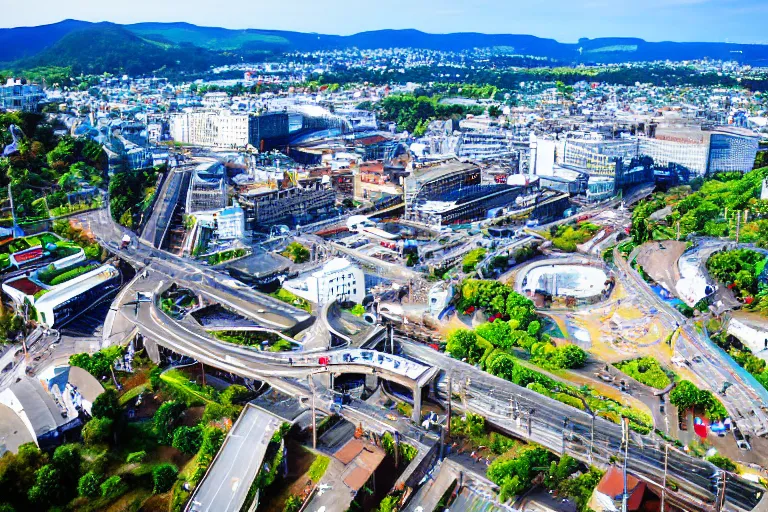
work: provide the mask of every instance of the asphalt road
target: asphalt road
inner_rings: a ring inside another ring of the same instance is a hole
[[[234,309],[238,312],[255,319],[267,326],[282,329],[288,329],[308,320],[310,316],[307,312],[269,296],[258,292],[222,273],[202,264],[181,258],[166,251],[155,249],[138,238],[132,233],[113,222],[107,209],[102,209],[78,217],[94,234],[99,241],[113,252],[139,268],[145,267],[154,271],[152,279],[172,281],[183,287],[188,287]],[[129,247],[121,250],[119,244],[124,234],[131,236],[132,241]]]
[[[209,470],[192,495],[186,510],[192,512],[215,512],[240,510],[244,502],[251,483],[261,467],[270,439],[281,423],[279,419],[253,406],[247,406],[236,423],[230,431]]]

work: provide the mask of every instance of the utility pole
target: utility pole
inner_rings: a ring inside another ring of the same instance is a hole
[[[727,474],[724,470],[721,470],[722,482],[722,489],[720,489],[720,496],[718,501],[717,512],[719,512],[722,510],[726,494],[726,490]]]
[[[737,219],[736,230],[736,244],[740,243],[739,242],[740,232],[741,214],[737,212],[737,216],[736,221]]]
[[[450,437],[450,425],[452,410],[452,373],[449,369],[447,377],[447,389],[448,393],[447,410],[447,414],[445,430],[446,432],[446,437]]]
[[[623,473],[623,484],[622,507],[622,512],[627,512],[628,501],[627,480],[627,462],[628,456],[629,434],[629,421],[626,417],[622,419],[622,441],[624,450]]]
[[[592,412],[594,413],[591,416],[591,422],[590,439],[589,460],[590,466],[593,462],[593,455],[594,439],[594,435],[595,419],[596,413]]]
[[[527,421],[527,432],[528,438],[530,438],[532,434],[532,417],[535,412],[535,410],[534,409],[530,409],[528,410]]]
[[[25,299],[24,306],[24,317],[23,332],[22,343],[24,354],[26,364],[29,359],[28,354],[26,341],[27,341],[28,308],[28,303]]]
[[[11,208],[12,219],[13,223],[13,228],[17,227],[17,223],[13,201],[11,185],[9,182],[8,189],[8,195]]]
[[[312,421],[312,436],[313,449],[316,449],[317,442],[316,423],[315,393],[315,389],[313,379],[310,373],[309,379],[310,389],[312,394],[311,399]]]
[[[202,384],[204,388],[206,386],[205,373],[204,363],[201,361],[200,360],[201,368]]]
[[[676,223],[676,240],[679,241],[680,237],[680,220],[677,220]]]
[[[663,475],[663,483],[661,495],[661,504],[660,511],[665,512],[665,500],[667,483],[668,465],[669,444],[665,442],[664,474]]]

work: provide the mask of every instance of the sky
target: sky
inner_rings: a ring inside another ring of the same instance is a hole
[[[368,30],[412,28],[434,33],[465,32],[528,34],[556,39],[562,42],[575,42],[582,37],[638,37],[651,41],[700,41],[768,44],[768,33],[765,29],[765,21],[768,17],[768,0],[408,0],[293,0],[289,2],[269,0],[142,0],[119,1],[103,0],[0,0],[0,26],[7,27],[47,24],[70,18],[91,21],[108,21],[119,23],[183,21],[208,26],[291,30],[345,35]]]

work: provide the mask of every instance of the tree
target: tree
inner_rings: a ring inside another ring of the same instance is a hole
[[[488,372],[506,380],[511,380],[514,374],[515,364],[515,358],[509,354],[503,353],[494,358],[490,364],[488,364]]]
[[[172,464],[166,463],[165,464],[161,464],[155,467],[152,472],[153,484],[153,492],[157,494],[163,493],[169,491],[176,480],[178,473],[177,467]]]
[[[495,321],[482,324],[476,329],[476,333],[483,338],[487,340],[495,347],[501,348],[506,350],[512,348],[512,342],[511,335],[512,329],[509,323],[497,318]]]
[[[286,500],[284,505],[283,512],[298,512],[302,506],[303,502],[302,498],[298,495],[292,494]]]
[[[225,405],[232,405],[236,403],[240,403],[247,399],[252,394],[245,386],[234,384],[228,387],[221,393],[220,398],[221,403]]]
[[[108,418],[92,418],[83,428],[81,434],[87,446],[92,446],[97,444],[104,443],[108,441],[112,433],[113,420]]]
[[[153,419],[153,429],[158,438],[160,444],[171,445],[173,438],[173,433],[175,425],[184,410],[184,404],[176,401],[169,401],[163,403],[154,414]]]
[[[182,452],[188,454],[193,454],[197,452],[201,446],[203,437],[201,427],[197,426],[193,427],[181,426],[174,431],[173,436],[172,446]]]
[[[89,471],[80,478],[78,482],[78,494],[83,497],[87,497],[91,498],[99,496],[101,492],[100,485],[100,479],[98,475],[92,471]]]
[[[550,489],[557,489],[560,485],[565,480],[578,470],[579,464],[577,460],[567,455],[563,455],[557,462],[552,461],[544,484]]]
[[[121,477],[117,475],[113,475],[100,484],[100,488],[102,497],[109,498],[113,498],[120,494],[124,488]]]
[[[583,367],[587,360],[587,353],[577,345],[569,344],[561,347],[558,347],[554,355],[554,363],[557,367],[569,369],[574,368],[579,368]]]
[[[80,472],[81,460],[80,445],[76,444],[67,444],[57,447],[54,452],[52,460],[55,467],[57,469],[64,475],[75,480]]]
[[[47,461],[47,455],[39,450],[35,443],[25,443],[20,446],[16,454],[6,451],[0,458],[0,487],[3,491],[2,499],[9,502],[20,510],[28,509],[28,491],[35,482],[37,472]]]
[[[447,340],[446,348],[454,358],[461,359],[465,359],[471,364],[475,364],[479,361],[483,354],[483,349],[477,344],[477,335],[473,331],[465,329],[457,329],[449,334]]]
[[[730,459],[724,456],[718,454],[714,454],[706,459],[708,461],[719,468],[732,472],[736,470],[737,468],[736,464]]]
[[[684,411],[693,407],[699,402],[699,389],[691,382],[687,380],[682,380],[671,390],[669,398],[671,403],[679,409]]]
[[[388,495],[380,502],[378,512],[397,512],[399,503],[400,497],[399,495]]]
[[[118,398],[117,391],[111,388],[108,388],[98,396],[97,396],[92,405],[91,413],[94,418],[109,418],[113,420],[118,418],[122,411]]]
[[[52,464],[47,464],[39,469],[35,475],[35,484],[29,489],[28,496],[30,501],[42,507],[48,507],[49,505],[56,504],[60,501],[64,491],[60,471],[55,468]]]
[[[594,467],[590,467],[589,471],[577,477],[568,479],[562,481],[559,487],[560,492],[574,499],[578,508],[579,512],[587,512],[589,509],[588,504],[595,488],[603,476],[603,472]]]

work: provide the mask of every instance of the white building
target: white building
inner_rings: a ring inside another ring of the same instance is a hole
[[[360,304],[365,296],[365,282],[363,270],[353,265],[346,258],[335,258],[325,264],[322,268],[306,277],[285,281],[282,286],[287,290],[297,295],[321,306],[334,300],[350,301]]]
[[[220,240],[228,240],[241,239],[245,238],[245,213],[243,209],[239,204],[235,203],[234,205],[220,210],[205,212],[198,212],[193,215],[201,225],[213,227],[217,238]]]
[[[225,92],[208,92],[203,96],[202,101],[203,106],[210,108],[217,108],[225,105],[229,103],[229,95]]]
[[[226,110],[199,110],[171,115],[169,124],[170,136],[174,141],[202,146],[210,146],[232,148],[245,147],[249,142],[249,115],[244,113],[236,113]]]

